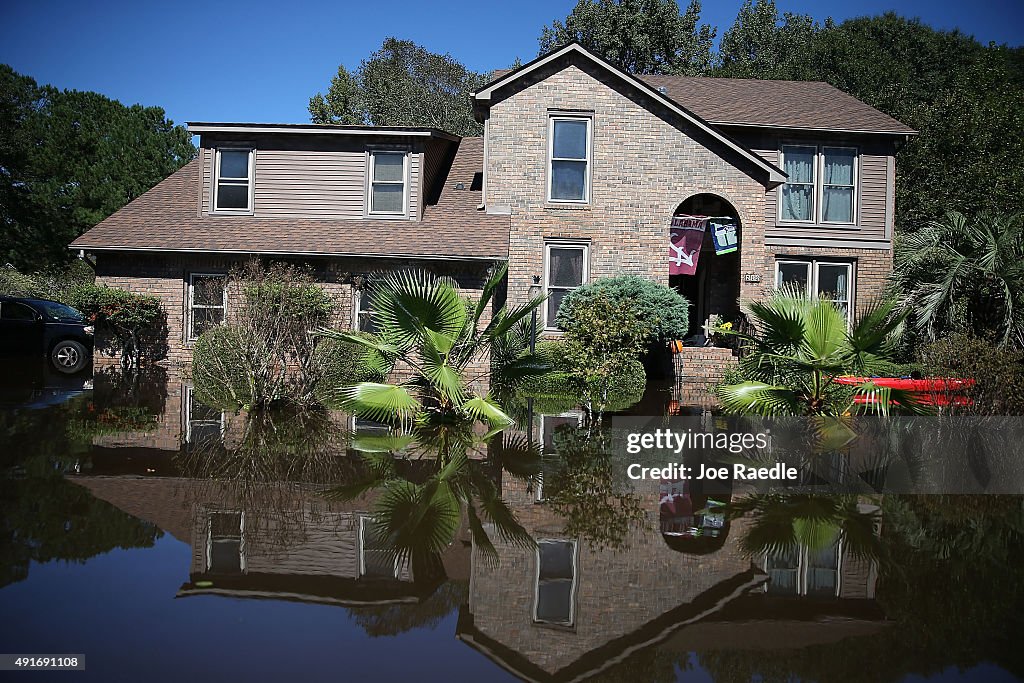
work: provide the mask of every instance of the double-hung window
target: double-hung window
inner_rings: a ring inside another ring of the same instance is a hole
[[[384,529],[370,517],[361,516],[360,521],[360,558],[359,571],[361,576],[367,576],[385,578],[398,578],[400,571],[399,557],[391,549],[384,536]]]
[[[850,148],[822,147],[822,183],[821,222],[828,223],[853,224],[855,215],[854,206],[856,191],[856,150]]]
[[[369,213],[381,215],[404,215],[406,211],[407,162],[408,154],[404,152],[384,151],[371,151],[370,156],[370,204]]]
[[[209,512],[207,543],[207,571],[216,574],[240,574],[246,572],[246,563],[244,537],[244,511],[218,511]]]
[[[783,169],[789,177],[782,188],[781,218],[785,221],[794,221],[813,222],[815,217],[816,155],[816,147],[794,146],[785,146],[783,150]]]
[[[576,542],[567,540],[539,540],[537,544],[537,579],[534,608],[534,622],[571,626],[575,624],[575,592],[577,576]]]
[[[253,192],[253,158],[254,154],[252,149],[224,149],[216,149],[214,201],[215,212],[234,213],[251,213]]]
[[[780,190],[779,220],[783,222],[802,222],[816,224],[828,224],[851,225],[856,223],[857,165],[858,154],[855,148],[805,145],[785,145],[782,149],[782,167],[789,177]]]
[[[776,261],[776,286],[793,288],[809,297],[816,296],[832,302],[849,320],[852,300],[851,295],[852,291],[853,263],[810,260],[781,260]]]
[[[805,595],[815,597],[834,597],[839,595],[841,587],[841,542],[815,550],[802,546],[765,554],[764,567],[770,579],[764,586],[764,591],[770,595],[790,596],[797,595]]]
[[[223,441],[225,426],[225,413],[206,405],[199,401],[192,387],[186,387],[185,415],[185,437],[186,443],[197,445],[208,445]]]
[[[553,242],[545,244],[546,254],[545,260],[546,282],[546,307],[545,326],[549,329],[555,328],[555,322],[562,301],[567,294],[587,281],[588,273],[588,257],[589,245],[584,243]]]
[[[190,276],[189,287],[189,317],[188,340],[196,340],[201,333],[210,328],[224,322],[225,318],[227,294],[226,277],[221,274],[203,274],[195,273]]]
[[[550,149],[549,188],[548,199],[553,202],[565,202],[588,203],[590,194],[591,122],[590,118],[552,117],[549,138]]]
[[[372,304],[372,293],[369,285],[365,285],[360,289],[355,289],[354,294],[355,307],[354,314],[354,329],[363,332],[373,333],[377,331],[376,325],[373,317]]]

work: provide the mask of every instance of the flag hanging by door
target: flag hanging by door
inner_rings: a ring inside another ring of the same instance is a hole
[[[669,275],[691,275],[695,273],[707,224],[707,217],[699,216],[675,216],[672,220],[670,232],[671,237],[669,261]]]
[[[714,244],[716,255],[721,255],[737,251],[738,245],[738,233],[735,219],[727,217],[715,217],[708,220]]]

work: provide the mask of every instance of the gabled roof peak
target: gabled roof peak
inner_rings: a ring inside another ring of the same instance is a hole
[[[764,184],[768,187],[774,187],[785,181],[786,175],[783,171],[725,134],[706,121],[639,78],[625,72],[587,50],[577,42],[573,42],[537,58],[519,68],[506,73],[489,83],[471,96],[475,106],[487,107],[496,91],[566,56],[575,56],[588,61],[611,74],[624,84],[642,92],[659,104],[666,107],[752,164],[765,174]]]

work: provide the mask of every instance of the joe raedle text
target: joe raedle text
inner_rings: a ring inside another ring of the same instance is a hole
[[[730,466],[702,464],[689,466],[679,463],[673,463],[660,467],[647,467],[634,462],[627,469],[628,478],[636,480],[667,480],[671,481],[688,480],[722,480],[773,481],[796,480],[798,476],[797,468],[789,466],[784,462],[779,462],[767,467],[757,467],[740,464],[734,464]]]

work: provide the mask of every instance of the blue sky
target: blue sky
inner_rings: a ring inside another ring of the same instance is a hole
[[[517,56],[527,61],[536,55],[540,27],[568,14],[576,0],[526,0],[500,3],[404,1],[374,2],[173,2],[0,1],[0,60],[39,81],[60,87],[97,91],[127,103],[163,106],[172,120],[306,122],[308,97],[325,88],[340,62],[353,69],[389,35],[411,39],[436,52],[448,52],[471,68],[480,71],[507,67]],[[941,28],[959,28],[981,40],[1020,45],[1024,40],[1024,0],[858,0],[777,0],[779,10],[808,13],[819,19],[877,14],[891,9]],[[724,30],[731,24],[743,0],[704,0],[703,20]]]

